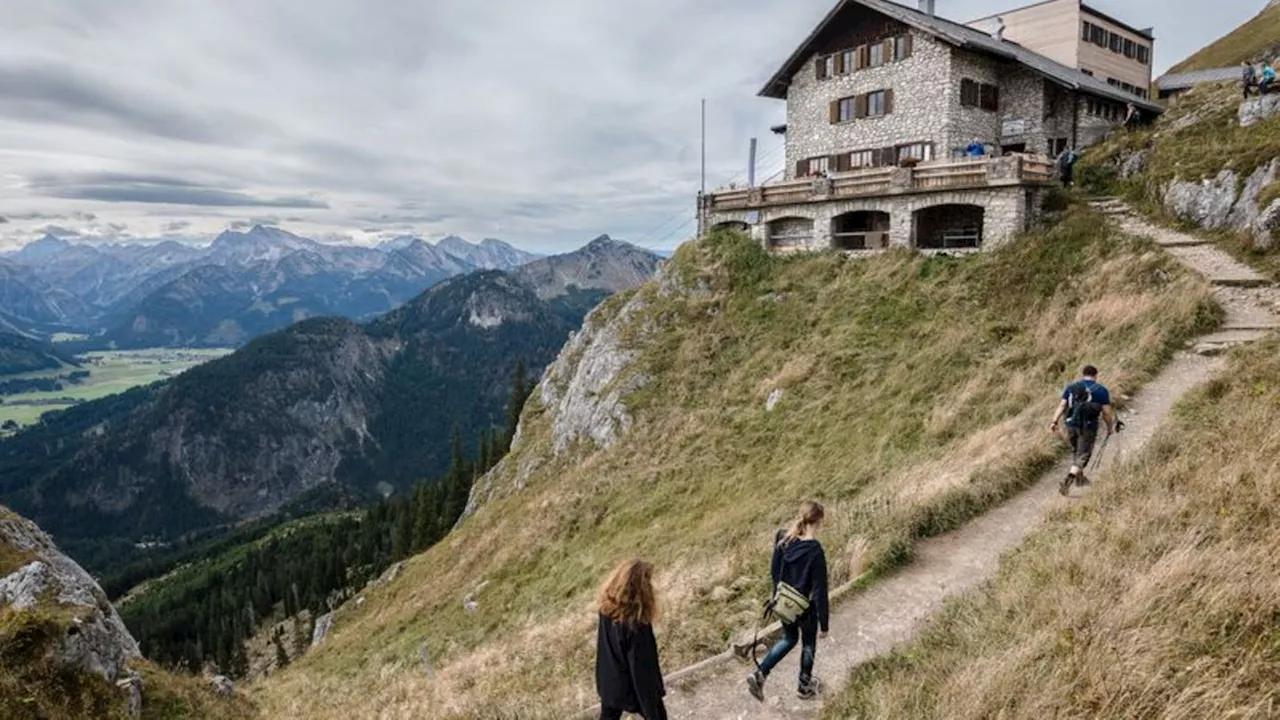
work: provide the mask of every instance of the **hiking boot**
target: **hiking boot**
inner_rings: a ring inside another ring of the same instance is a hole
[[[747,685],[750,693],[757,701],[764,702],[763,688],[765,683],[765,676],[759,670],[755,670],[747,679]]]
[[[1076,476],[1068,473],[1059,485],[1059,493],[1064,496],[1068,495],[1072,486],[1076,481]]]
[[[820,681],[816,678],[810,678],[807,680],[802,680],[799,685],[797,691],[797,698],[804,700],[814,699],[818,697],[820,690]]]

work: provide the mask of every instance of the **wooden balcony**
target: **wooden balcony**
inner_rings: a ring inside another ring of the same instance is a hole
[[[1053,161],[1046,156],[1012,155],[995,158],[949,159],[921,163],[913,167],[873,168],[833,174],[826,177],[809,177],[763,185],[756,187],[709,192],[703,199],[703,211],[708,212],[749,209],[806,203],[828,202],[841,199],[883,196],[973,188],[1031,185],[1046,185],[1055,182]]]

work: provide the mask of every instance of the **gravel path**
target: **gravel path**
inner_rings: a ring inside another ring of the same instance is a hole
[[[1080,490],[1065,498],[1056,493],[1056,484],[1066,470],[1065,463],[1044,475],[1032,488],[954,532],[922,543],[915,562],[833,608],[830,638],[819,642],[816,673],[825,681],[824,697],[839,692],[852,668],[913,638],[947,598],[973,589],[992,576],[1002,555],[1018,547],[1051,510],[1078,501]],[[1224,331],[1202,339],[1195,352],[1181,353],[1128,404],[1123,416],[1128,428],[1110,442],[1097,475],[1105,483],[1107,467],[1142,449],[1182,395],[1220,370],[1225,361],[1204,348],[1224,348],[1261,337],[1267,328],[1280,326],[1280,295],[1264,278],[1223,252],[1191,236],[1153,226],[1112,204],[1109,212],[1126,231],[1156,238],[1173,255],[1214,282],[1214,295],[1228,312]],[[775,670],[767,688],[764,705],[748,696],[744,680],[752,665],[734,660],[708,675],[669,687],[668,706],[671,717],[686,720],[800,719],[818,717],[822,701],[800,701],[795,696],[799,652],[798,648]]]

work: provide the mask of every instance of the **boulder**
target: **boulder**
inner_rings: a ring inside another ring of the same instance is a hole
[[[1148,157],[1148,150],[1140,150],[1127,153],[1119,159],[1119,174],[1122,179],[1129,179],[1145,171]]]
[[[210,684],[213,690],[217,695],[225,697],[233,696],[235,693],[234,683],[228,678],[222,675],[217,675],[210,678]]]
[[[33,523],[0,507],[0,549],[5,550],[4,555],[20,558],[23,564],[0,577],[0,608],[27,609],[48,608],[69,619],[65,634],[50,654],[55,665],[97,675],[112,683],[122,676],[127,662],[140,658],[139,647],[100,587],[86,571],[56,548],[51,538]]]
[[[1241,105],[1238,112],[1240,126],[1246,128],[1254,125],[1280,113],[1280,93],[1272,93],[1267,95],[1246,99]]]
[[[1280,158],[1277,158],[1257,168],[1246,180],[1228,220],[1229,225],[1241,229],[1251,228],[1262,210],[1258,206],[1258,200],[1262,190],[1275,181],[1280,170]]]
[[[1272,202],[1267,208],[1260,213],[1254,221],[1251,227],[1255,249],[1268,250],[1273,246],[1277,232],[1280,231],[1280,198]]]
[[[784,395],[784,390],[780,388],[776,388],[770,392],[766,400],[765,407],[766,412],[772,412],[776,407]]]
[[[1198,182],[1179,180],[1172,181],[1166,189],[1164,199],[1165,208],[1177,217],[1195,222],[1207,229],[1221,229],[1229,226],[1229,220],[1237,198],[1237,174],[1230,170],[1223,170],[1214,179],[1206,179]]]

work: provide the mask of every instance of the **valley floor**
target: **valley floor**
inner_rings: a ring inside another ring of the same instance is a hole
[[[834,609],[829,640],[819,642],[817,673],[825,682],[824,697],[838,695],[852,669],[912,639],[949,598],[971,590],[993,577],[1002,555],[1017,548],[1050,513],[1079,502],[1078,497],[1062,498],[1055,487],[1067,468],[1061,464],[1045,474],[1031,489],[951,534],[921,543],[915,562]],[[1226,365],[1218,353],[1226,347],[1259,339],[1280,325],[1280,291],[1253,281],[1262,278],[1224,253],[1188,236],[1152,226],[1127,214],[1121,219],[1125,230],[1178,248],[1174,256],[1212,281],[1214,295],[1228,315],[1221,331],[1200,339],[1191,352],[1181,353],[1127,405],[1121,415],[1128,427],[1110,443],[1097,476],[1104,482],[1121,481],[1105,471],[1140,452],[1186,393],[1211,378]],[[739,662],[700,682],[669,688],[668,707],[673,718],[717,720],[723,718],[808,718],[820,715],[822,704],[795,699],[798,649],[772,674],[764,707],[747,694],[744,679],[752,666]],[[1240,285],[1256,286],[1241,292]]]

